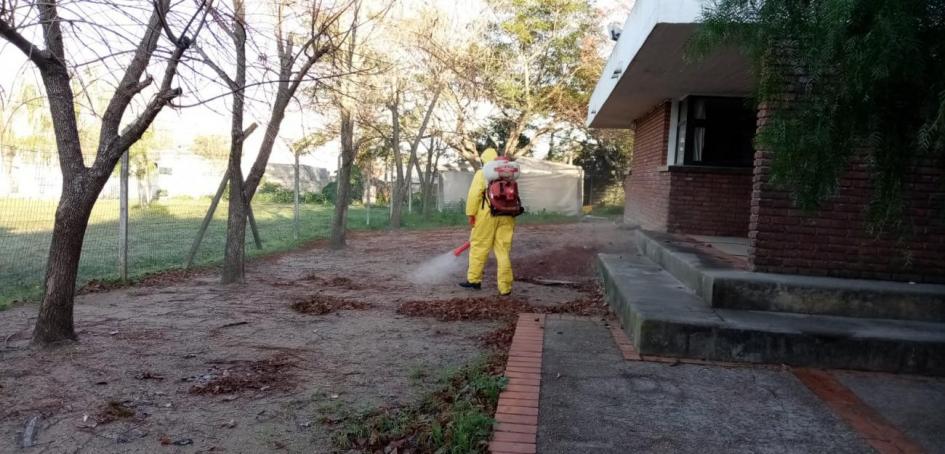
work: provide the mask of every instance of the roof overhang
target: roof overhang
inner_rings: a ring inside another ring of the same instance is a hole
[[[637,0],[624,26],[620,37],[595,88],[588,109],[587,126],[595,128],[630,128],[633,121],[645,114],[660,102],[669,99],[678,99],[690,94],[725,96],[745,96],[752,92],[754,83],[748,59],[735,49],[723,49],[697,60],[688,57],[687,48],[690,38],[697,29],[704,0]]]

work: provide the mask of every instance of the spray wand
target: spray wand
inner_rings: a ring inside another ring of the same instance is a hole
[[[459,256],[465,251],[470,248],[471,245],[469,241],[466,241],[464,244],[458,247],[452,251],[453,255],[458,257]]]

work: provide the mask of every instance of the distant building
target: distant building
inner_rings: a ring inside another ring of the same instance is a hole
[[[209,159],[187,151],[173,150],[161,150],[149,153],[148,169],[137,168],[132,162],[129,184],[129,197],[131,201],[148,201],[168,197],[200,197],[211,196],[215,193],[226,170],[226,159]],[[15,154],[13,159],[5,160],[1,172],[0,197],[7,197],[57,200],[62,189],[62,179],[59,165],[54,153],[41,156],[34,152],[23,151]],[[320,192],[332,179],[329,170],[300,164],[300,191],[305,192]],[[289,190],[294,190],[294,164],[269,163],[263,181],[277,184]],[[100,198],[113,199],[119,197],[119,180],[117,169],[101,191]],[[244,173],[252,163],[243,162]]]
[[[523,205],[527,212],[539,212],[543,211],[571,215],[580,215],[583,199],[583,186],[584,172],[580,167],[563,163],[524,157],[516,159],[522,170],[518,183]],[[443,165],[438,172],[438,208],[441,210],[448,206],[463,202],[467,197],[467,193],[474,174],[474,169],[466,163]]]

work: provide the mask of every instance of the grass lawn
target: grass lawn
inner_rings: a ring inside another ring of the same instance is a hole
[[[33,300],[40,297],[56,204],[54,200],[0,199],[0,309],[15,300]],[[162,200],[147,207],[132,207],[129,218],[129,277],[134,278],[153,272],[183,267],[210,200],[203,198]],[[293,238],[293,205],[261,202],[253,205],[263,245],[261,250],[256,248],[248,231],[246,253],[252,256],[288,250],[308,241],[328,238],[334,206],[303,204],[300,211],[300,238]],[[93,279],[109,280],[118,278],[118,200],[100,200],[94,208],[86,234],[79,271],[80,286]],[[225,238],[227,204],[222,202],[216,212],[195,258],[195,265],[213,265],[222,261]],[[370,224],[368,224],[368,209],[353,205],[349,210],[348,228],[352,230],[379,229],[388,227],[388,208],[376,206],[370,210]],[[427,220],[416,214],[406,214],[403,224],[407,229],[417,229],[465,225],[466,219],[460,211],[434,212]],[[518,219],[524,223],[563,222],[574,218],[558,215],[541,213],[526,215]]]

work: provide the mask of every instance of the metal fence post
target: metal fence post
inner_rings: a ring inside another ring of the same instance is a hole
[[[300,237],[300,171],[299,154],[297,151],[295,154],[294,167],[294,209],[293,228],[294,240],[298,241]]]
[[[129,188],[128,184],[129,176],[129,150],[126,149],[121,159],[120,178],[120,183],[119,224],[118,240],[119,244],[119,253],[118,262],[120,279],[125,282],[128,278],[128,225],[129,209],[128,205],[129,193]]]

